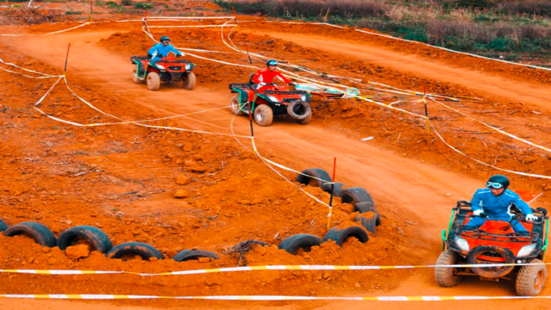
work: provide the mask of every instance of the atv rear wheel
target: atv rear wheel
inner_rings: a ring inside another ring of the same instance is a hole
[[[239,95],[235,95],[231,100],[230,105],[230,109],[232,113],[238,116],[242,116],[246,114],[245,112],[240,109],[240,97]],[[246,105],[242,105],[241,108],[243,108],[243,109],[248,106]]]
[[[445,267],[435,267],[435,277],[438,284],[442,287],[452,287],[457,285],[462,281],[463,276],[454,274],[456,270],[457,272],[457,268]],[[436,263],[438,265],[453,265],[458,263],[459,259],[459,255],[452,251],[447,250],[441,253]]]
[[[273,120],[273,112],[271,108],[267,105],[265,104],[261,104],[256,107],[253,113],[256,123],[261,126],[269,126],[272,124]]]
[[[186,78],[183,81],[183,88],[187,90],[191,90],[195,87],[196,83],[196,77],[194,73],[193,72],[189,72],[186,74]]]
[[[538,259],[534,259],[529,263],[540,264],[542,265],[529,265],[521,267],[517,275],[516,283],[515,284],[517,295],[522,296],[537,296],[541,291],[543,287],[546,280],[547,274],[546,266],[544,265],[542,261]]]
[[[132,81],[137,84],[140,84],[144,82],[138,78],[137,75],[137,68],[136,65],[133,69],[132,74]]]
[[[150,72],[147,76],[146,81],[147,79],[147,85],[148,89],[153,91],[157,91],[160,87],[161,82],[159,74],[155,72]]]

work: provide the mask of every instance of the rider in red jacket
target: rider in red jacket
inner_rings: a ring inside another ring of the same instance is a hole
[[[267,68],[261,69],[256,72],[250,81],[255,84],[260,84],[262,87],[262,84],[269,84],[273,83],[276,77],[280,79],[287,84],[292,84],[291,80],[281,74],[280,70],[277,70],[277,66],[279,65],[278,61],[274,60],[268,60],[266,64]]]

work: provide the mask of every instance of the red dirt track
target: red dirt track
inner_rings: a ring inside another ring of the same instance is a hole
[[[66,77],[71,90],[100,110],[126,120],[147,120],[204,111],[208,112],[155,121],[147,124],[224,134],[217,135],[143,127],[132,124],[80,127],[52,120],[32,108],[56,79],[33,79],[0,70],[0,170],[3,185],[0,191],[0,218],[10,225],[30,221],[40,222],[57,234],[76,225],[93,225],[103,230],[115,245],[130,241],[148,242],[162,252],[166,259],[150,261],[109,259],[95,251],[85,258],[71,259],[60,248],[43,248],[27,237],[0,237],[0,269],[119,270],[148,273],[238,266],[244,262],[229,249],[240,242],[253,239],[270,243],[270,247],[256,247],[246,254],[247,265],[433,265],[441,251],[441,230],[447,228],[450,212],[457,200],[468,200],[491,174],[502,173],[454,152],[426,128],[425,120],[362,101],[313,99],[313,121],[305,127],[285,118],[276,118],[272,127],[254,127],[256,144],[262,156],[296,170],[318,167],[331,172],[334,156],[338,158],[337,181],[365,188],[373,197],[383,222],[365,245],[353,239],[340,246],[330,241],[294,256],[276,247],[284,238],[301,233],[325,236],[328,209],[298,190],[297,186],[327,203],[330,196],[318,188],[288,183],[251,152],[251,139],[231,137],[231,126],[238,135],[250,135],[248,118],[232,116],[227,107],[232,97],[227,84],[246,81],[252,69],[229,66],[187,56],[196,64],[197,86],[192,92],[164,83],[156,93],[131,81],[131,55],[144,55],[153,42],[141,31],[141,22],[125,23],[104,22],[53,35],[0,37],[0,59],[22,67],[50,74],[62,74],[67,46],[71,45]],[[461,102],[444,102],[452,107],[521,138],[547,147],[551,146],[551,104],[549,100],[551,72],[480,59],[415,44],[325,26],[272,23],[260,18],[242,16],[240,26],[231,36],[237,47],[337,76],[345,76],[411,90],[462,98]],[[182,276],[92,275],[56,276],[0,273],[0,294],[117,294],[181,296],[240,295],[359,296],[510,296],[516,294],[512,282],[487,282],[472,278],[453,288],[441,288],[436,284],[431,267],[408,270],[354,271],[255,271]],[[551,154],[494,131],[429,100],[430,121],[446,141],[470,157],[509,170],[551,176]],[[252,309],[364,309],[368,307],[427,309],[427,302],[321,301],[231,301],[145,300],[89,301],[0,299],[1,309]],[[71,94],[61,81],[39,106],[45,113],[69,121],[86,124],[118,121],[88,107]],[[222,41],[219,28],[152,28],[154,37],[170,35],[174,46],[232,52]],[[437,309],[548,309],[548,300],[442,301],[429,304]],[[545,207],[550,203],[551,180],[504,173],[512,178],[512,189],[544,194],[530,206]],[[352,206],[336,199],[330,227],[358,225]],[[75,22],[29,26],[1,26],[2,33],[44,33],[76,26]],[[177,263],[171,259],[179,251],[193,248],[216,252],[221,259]],[[235,53],[221,54],[191,53],[247,66],[248,57]],[[419,99],[395,105],[422,114],[424,110]],[[185,199],[172,198],[178,189],[187,192]],[[375,100],[389,100],[385,94],[373,93]],[[282,175],[294,181],[296,174],[282,170]],[[551,295],[549,282],[540,295]],[[23,72],[1,63],[3,69]],[[359,141],[373,135],[373,141]]]

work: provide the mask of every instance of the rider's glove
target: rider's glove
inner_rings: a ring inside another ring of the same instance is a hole
[[[479,209],[475,210],[474,209],[473,214],[476,216],[480,216],[483,212],[483,210]]]
[[[530,214],[526,215],[526,220],[529,221],[534,221],[538,219],[538,217],[533,214]]]

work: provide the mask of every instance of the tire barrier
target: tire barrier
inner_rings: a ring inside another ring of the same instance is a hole
[[[98,228],[90,226],[75,226],[64,231],[59,235],[57,241],[57,245],[61,250],[65,250],[69,246],[75,245],[79,243],[84,242],[90,246],[90,250],[100,252],[104,254],[108,252],[112,248],[112,244],[108,236]]]
[[[354,209],[360,213],[361,214],[371,212],[375,214],[376,226],[380,226],[381,222],[379,214],[373,202],[359,202],[354,205]]]
[[[346,187],[345,184],[337,182],[333,183],[324,183],[321,188],[322,188],[322,190],[330,194],[331,194],[331,189],[333,186],[333,195],[337,197],[341,197],[341,194],[344,188]]]
[[[7,228],[8,230],[9,225],[8,225],[3,221],[0,218],[0,232],[2,232],[6,230]]]
[[[328,231],[325,236],[323,240],[324,241],[332,240],[336,242],[340,246],[344,245],[343,244],[348,238],[353,237],[357,239],[361,242],[364,243],[368,242],[369,238],[366,231],[363,227],[355,226],[351,226],[344,229],[340,229],[335,227]]]
[[[361,202],[369,202],[373,203],[373,200],[370,194],[364,189],[360,187],[351,187],[353,188],[348,188],[342,191],[341,194],[341,199],[342,203],[349,203],[354,205]]]
[[[148,260],[151,258],[164,259],[163,255],[154,247],[145,243],[137,242],[127,242],[114,247],[105,255],[109,258],[120,259],[125,259],[125,257],[132,255],[136,255],[140,256],[144,260]]]
[[[325,170],[318,168],[307,169],[302,171],[297,177],[296,181],[299,183],[312,186],[319,187],[326,183],[331,183],[332,180],[329,174]]]
[[[323,241],[322,239],[316,236],[307,234],[298,234],[287,238],[280,243],[278,247],[279,249],[283,249],[289,253],[295,255],[298,250],[301,249],[307,252],[310,252],[311,247],[320,245]]]
[[[184,250],[174,255],[173,259],[178,262],[182,262],[190,260],[198,260],[201,258],[209,258],[213,260],[219,259],[218,255],[212,252],[203,250]]]
[[[371,212],[365,212],[367,213],[362,213],[357,216],[356,219],[357,222],[360,222],[361,226],[363,226],[366,230],[370,232],[376,236],[377,234],[376,230],[377,224],[377,219],[379,218],[378,214],[375,214]]]
[[[33,222],[24,222],[8,227],[3,233],[4,236],[12,237],[16,235],[25,235],[31,237],[39,244],[43,246],[50,247],[56,246],[56,239],[54,235],[49,228],[39,223]]]

